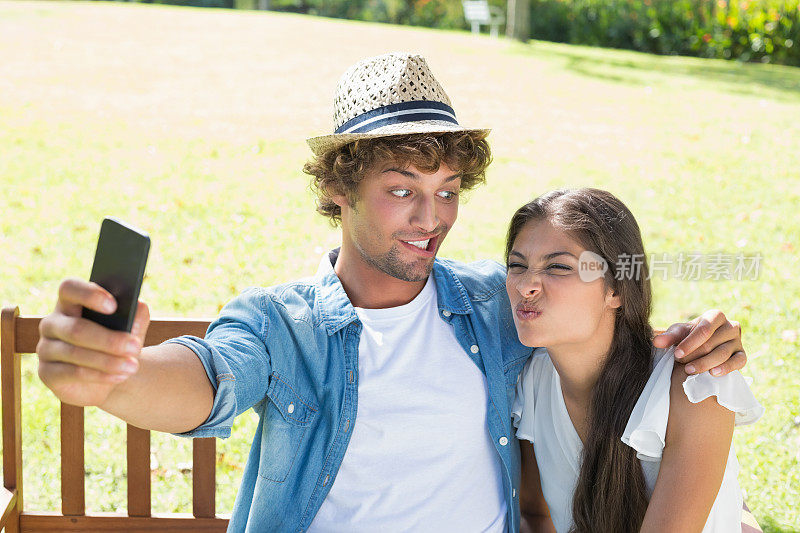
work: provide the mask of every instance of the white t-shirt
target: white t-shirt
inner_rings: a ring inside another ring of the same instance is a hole
[[[537,348],[523,370],[517,388],[517,394],[512,410],[517,437],[533,442],[543,492],[556,532],[566,533],[572,525],[572,500],[580,469],[580,462],[583,446],[569,416],[564,400],[559,376],[545,348]],[[642,466],[648,493],[652,496],[660,466],[669,412],[671,379],[674,362],[674,348],[666,349],[654,348],[654,369],[635,405],[622,436],[622,441],[636,450]],[[697,403],[713,395],[723,407],[735,412],[735,425],[751,424],[761,416],[763,409],[753,396],[741,374],[736,371],[721,377],[713,377],[707,372],[688,377],[682,386],[690,402]],[[736,478],[740,468],[731,446],[722,483],[702,533],[727,533],[741,530],[742,495]]]
[[[308,532],[370,532],[381,531],[448,532],[505,531],[506,505],[503,491],[500,460],[487,431],[487,390],[484,376],[458,343],[451,326],[439,317],[435,285],[431,275],[422,292],[409,304],[387,309],[355,309],[363,325],[359,348],[358,411],[349,445],[331,489],[310,527]]]

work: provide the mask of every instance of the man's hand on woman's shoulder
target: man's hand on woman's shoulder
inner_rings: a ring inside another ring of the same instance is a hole
[[[690,322],[673,324],[663,333],[655,337],[654,345],[662,349],[676,344],[675,356],[676,361],[685,365],[684,369],[687,374],[697,374],[709,370],[713,376],[722,376],[744,367],[747,357],[742,344],[741,328],[738,322],[728,320],[723,312],[716,309],[707,311]]]

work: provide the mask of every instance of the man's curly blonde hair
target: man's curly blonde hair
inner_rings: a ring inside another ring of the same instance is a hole
[[[303,171],[313,177],[310,187],[317,194],[317,211],[329,218],[332,225],[336,227],[341,221],[341,209],[331,198],[338,193],[346,195],[352,206],[356,200],[358,184],[376,165],[390,161],[402,167],[412,165],[424,173],[436,173],[442,163],[461,175],[461,191],[469,190],[485,181],[485,170],[491,162],[491,152],[484,132],[447,132],[398,135],[359,140],[316,156],[304,165]]]

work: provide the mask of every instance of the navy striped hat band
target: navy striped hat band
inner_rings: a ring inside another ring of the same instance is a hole
[[[357,116],[345,123],[335,130],[334,134],[365,133],[388,125],[433,120],[447,122],[458,125],[454,111],[451,107],[441,102],[433,101],[408,101],[380,107]]]

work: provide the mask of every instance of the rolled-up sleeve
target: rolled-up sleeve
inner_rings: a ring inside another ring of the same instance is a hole
[[[192,336],[182,336],[164,342],[181,344],[192,350],[200,360],[215,391],[211,413],[205,422],[193,430],[176,435],[187,437],[213,437],[226,438],[230,436],[234,418],[254,405],[266,395],[271,365],[269,352],[265,343],[268,327],[268,318],[266,306],[266,297],[261,289],[253,288],[244,291],[222,309],[220,315],[209,327],[204,339]]]

